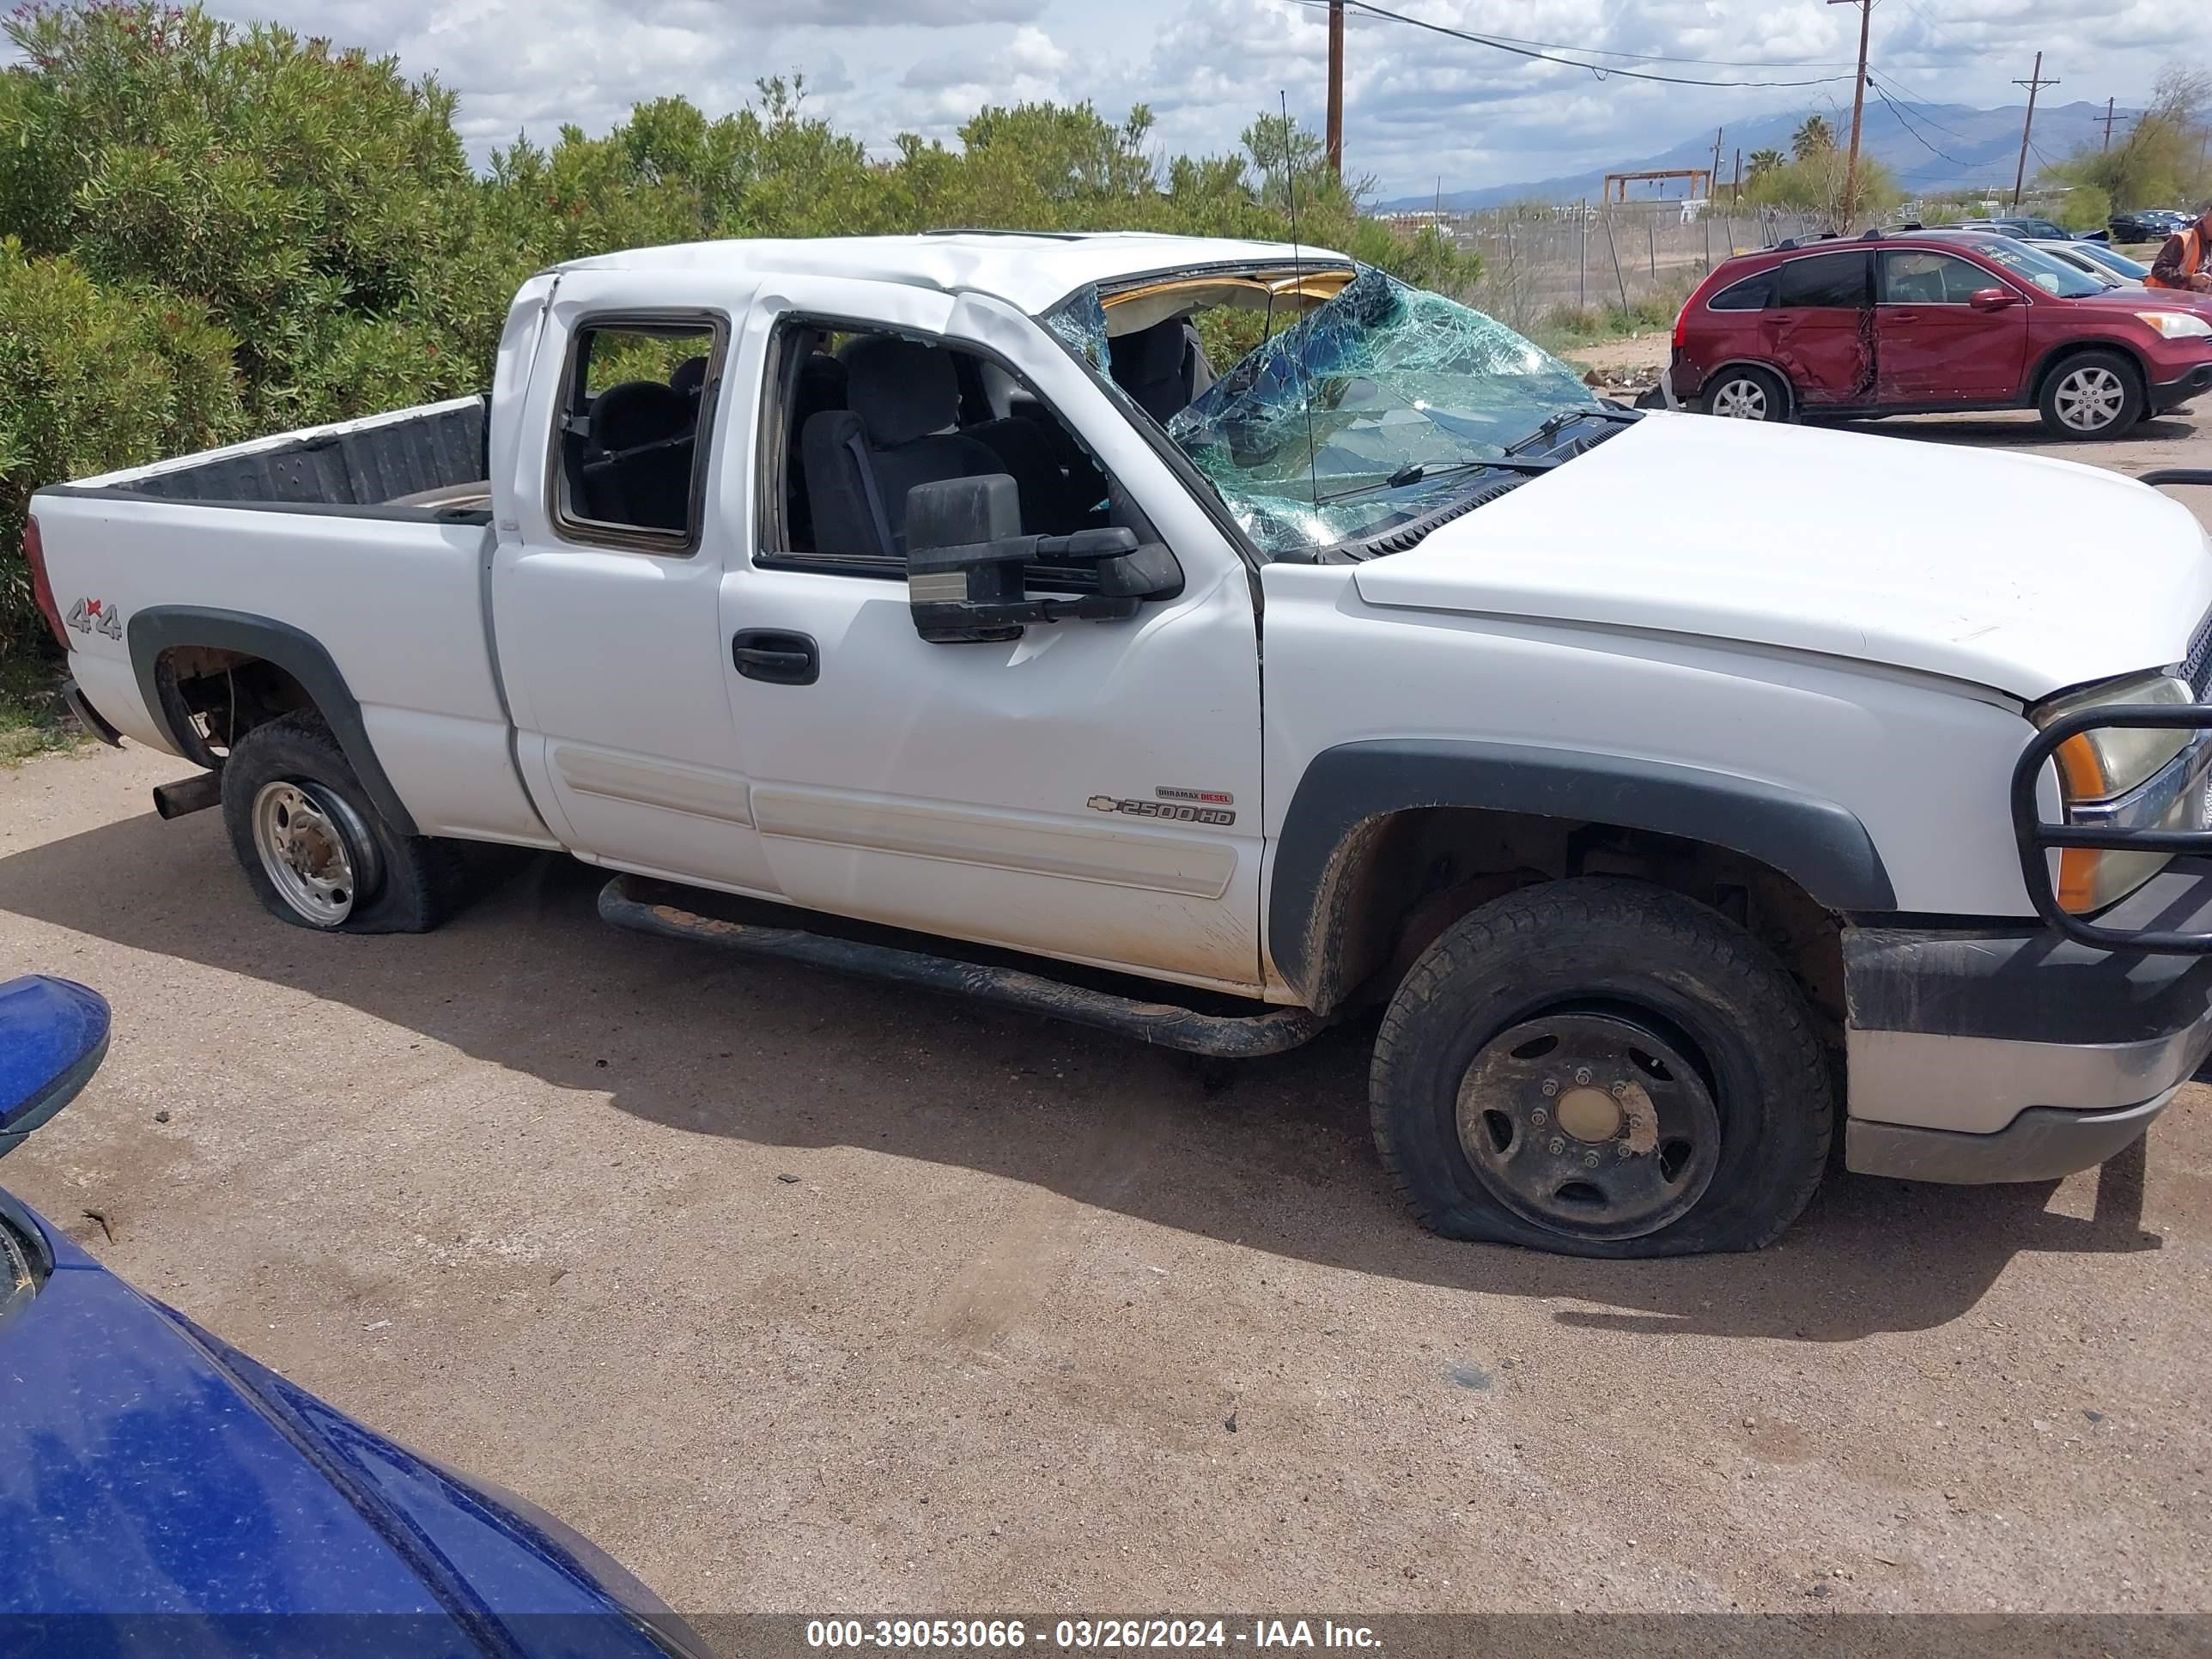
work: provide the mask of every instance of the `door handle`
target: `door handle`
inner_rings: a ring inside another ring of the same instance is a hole
[[[771,684],[804,685],[816,683],[819,676],[819,653],[815,641],[809,635],[781,630],[749,629],[738,632],[732,640],[732,663],[740,677]]]

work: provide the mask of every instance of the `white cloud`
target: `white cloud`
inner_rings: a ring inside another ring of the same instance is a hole
[[[713,112],[740,106],[762,76],[805,71],[811,105],[884,153],[901,130],[945,139],[983,101],[1090,99],[1111,118],[1141,100],[1155,109],[1164,149],[1220,152],[1283,91],[1297,117],[1318,128],[1324,100],[1325,15],[1290,0],[214,0],[226,15],[271,17],[297,29],[398,54],[410,73],[433,72],[459,95],[462,132],[478,155],[524,129],[545,140],[564,122],[602,131],[641,99],[679,92]],[[1396,194],[1539,178],[1655,153],[1718,125],[1790,110],[1849,110],[1850,87],[1667,86],[1510,55],[1353,11],[1347,29],[1347,167]],[[1873,60],[1877,77],[1913,100],[1991,106],[2014,103],[2036,49],[2064,88],[2050,98],[2140,100],[2166,62],[2212,63],[2212,13],[2163,0],[1882,0],[1873,16]],[[1392,9],[1456,27],[1620,53],[1724,60],[1706,65],[1604,59],[1620,69],[1734,82],[1808,79],[1849,70],[1736,67],[1850,59],[1856,48],[1856,9],[1804,0],[1378,0]]]

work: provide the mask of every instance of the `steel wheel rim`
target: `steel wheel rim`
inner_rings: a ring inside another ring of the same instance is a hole
[[[1461,1081],[1455,1119],[1462,1151],[1485,1190],[1513,1213],[1549,1232],[1584,1239],[1622,1239],[1648,1236],[1681,1218],[1703,1197],[1717,1167],[1722,1134],[1718,1109],[1700,1073],[1671,1039],[1632,1015],[1565,1011],[1531,1018],[1498,1034],[1479,1049]]]
[[[2062,423],[2076,431],[2094,432],[2103,429],[2116,422],[2125,401],[2125,389],[2116,373],[2101,366],[2088,366],[2074,369],[2061,380],[2053,401]]]
[[[277,779],[261,787],[251,808],[253,838],[263,869],[289,907],[313,926],[331,929],[345,922],[376,878],[374,843],[360,817],[340,797],[313,783]]]
[[[1765,420],[1768,415],[1768,399],[1764,387],[1759,383],[1747,378],[1738,378],[1724,383],[1714,400],[1713,413],[1726,418]]]

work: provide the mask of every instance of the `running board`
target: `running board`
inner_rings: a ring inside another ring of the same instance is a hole
[[[793,929],[763,927],[703,916],[671,904],[650,902],[635,896],[628,877],[617,876],[603,888],[597,904],[602,921],[641,933],[698,941],[745,954],[899,983],[994,1004],[1117,1033],[1156,1046],[1217,1058],[1250,1059],[1285,1052],[1310,1041],[1329,1023],[1305,1009],[1281,1009],[1249,1017],[1219,1016],[1061,982],[1024,971]]]

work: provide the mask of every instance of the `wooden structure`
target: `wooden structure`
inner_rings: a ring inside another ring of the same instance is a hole
[[[1603,178],[1601,199],[1603,204],[1616,200],[1625,204],[1628,200],[1628,187],[1631,183],[1681,179],[1692,182],[1687,194],[1710,198],[1712,181],[1712,169],[1703,167],[1684,167],[1606,173]]]

